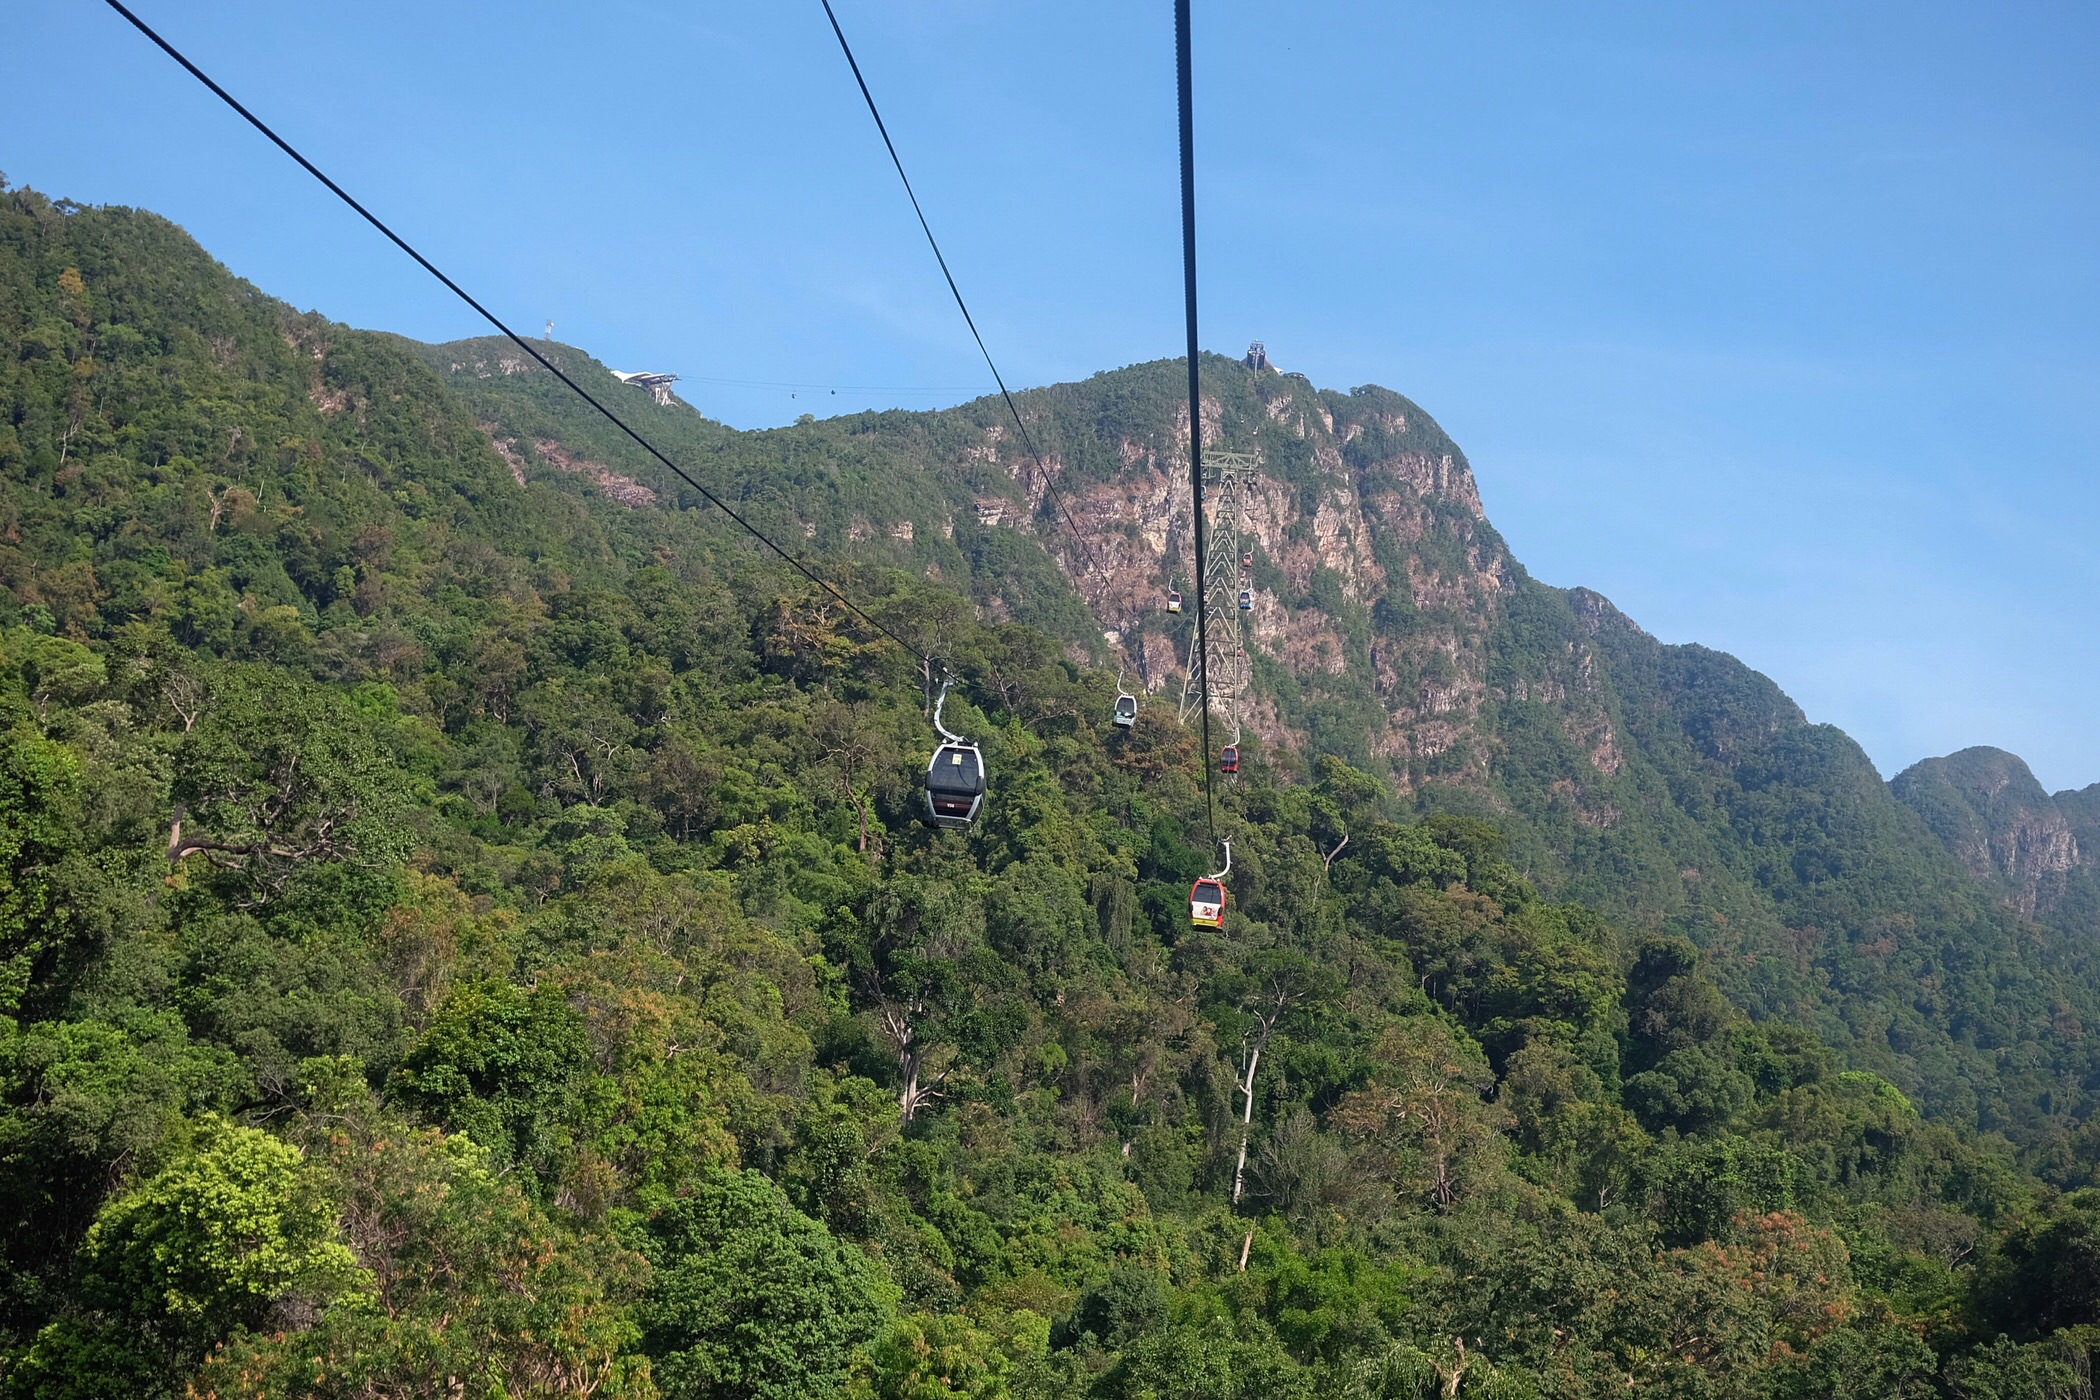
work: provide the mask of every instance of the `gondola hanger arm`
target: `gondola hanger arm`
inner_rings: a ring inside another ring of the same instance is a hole
[[[944,677],[933,711],[932,724],[943,739],[951,743],[968,744],[970,741],[946,728],[942,719],[942,710],[947,696],[954,683],[953,675]]]
[[[1221,881],[1229,874],[1231,866],[1231,843],[1230,838],[1225,838],[1221,843],[1224,852],[1225,860],[1223,868],[1207,878],[1216,881]]]

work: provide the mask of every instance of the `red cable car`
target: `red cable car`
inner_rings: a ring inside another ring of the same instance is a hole
[[[1241,566],[1244,571],[1251,571],[1252,566],[1254,561],[1252,551],[1243,553],[1241,559]]]
[[[1221,772],[1228,775],[1235,774],[1239,771],[1239,753],[1237,744],[1228,744],[1221,749],[1219,763]]]
[[[1221,881],[1213,877],[1195,881],[1190,893],[1190,917],[1192,926],[1218,928],[1222,926],[1227,900],[1227,893]]]

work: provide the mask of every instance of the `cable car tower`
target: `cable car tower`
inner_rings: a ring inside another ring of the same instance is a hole
[[[1212,508],[1206,536],[1206,570],[1200,584],[1206,596],[1208,655],[1199,654],[1198,640],[1192,638],[1178,718],[1185,724],[1207,704],[1230,721],[1238,723],[1240,698],[1252,673],[1242,637],[1240,594],[1252,586],[1245,563],[1251,552],[1252,537],[1247,524],[1247,497],[1257,473],[1257,459],[1251,454],[1214,450],[1206,454],[1207,475],[1212,477],[1204,492]]]

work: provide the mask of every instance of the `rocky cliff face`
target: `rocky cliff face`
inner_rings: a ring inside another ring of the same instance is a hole
[[[1975,875],[2003,888],[2016,908],[2029,917],[2052,915],[2063,907],[2078,872],[2100,868],[2100,787],[2052,798],[2017,756],[1992,747],[1972,747],[1944,757],[1924,760],[1899,774],[1890,784],[1897,797],[1923,817],[1942,843]]]
[[[1249,731],[1272,745],[1322,748],[1392,772],[1403,791],[1440,780],[1487,788],[1494,750],[1482,725],[1490,705],[1511,699],[1545,706],[1597,775],[1617,772],[1620,747],[1598,689],[1593,648],[1566,601],[1553,594],[1559,616],[1556,649],[1527,666],[1500,665],[1493,644],[1520,590],[1536,590],[1485,517],[1464,455],[1418,406],[1387,390],[1317,391],[1300,378],[1209,358],[1202,404],[1207,446],[1251,454],[1261,465],[1244,510],[1245,548],[1254,555],[1254,609],[1244,621],[1257,681],[1240,717]],[[1194,620],[1163,612],[1167,589],[1194,589],[1186,408],[1174,408],[1175,366],[1162,362],[1027,397],[1026,410],[1041,413],[1047,466],[1085,544],[1052,512],[1013,512],[1000,522],[1035,531],[1081,594],[1111,643],[1151,691],[1179,690]],[[1031,465],[993,421],[967,457],[999,462],[1031,506],[1042,497]],[[1100,412],[1102,397],[1122,399],[1137,412]]]

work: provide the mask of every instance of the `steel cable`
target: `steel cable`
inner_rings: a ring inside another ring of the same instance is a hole
[[[931,656],[881,623],[801,560],[760,531],[511,328],[308,159],[119,0],[105,2],[221,100],[462,301],[743,530],[868,625],[932,668],[936,665]]]
[[[1212,676],[1207,644],[1207,530],[1203,506],[1195,208],[1190,0],[1175,0],[1176,51],[1187,369],[1189,390],[1190,476],[1193,504],[1197,591],[1197,654],[1205,670],[1201,726],[1208,829],[1212,843],[1216,845],[1215,796],[1211,757],[1210,706]]]
[[[950,291],[997,385],[1038,475],[1092,571],[1103,580],[1106,576],[1060,495],[1033,442],[1012,395],[987,348],[932,231],[868,85],[829,0],[820,0],[844,55]]]

